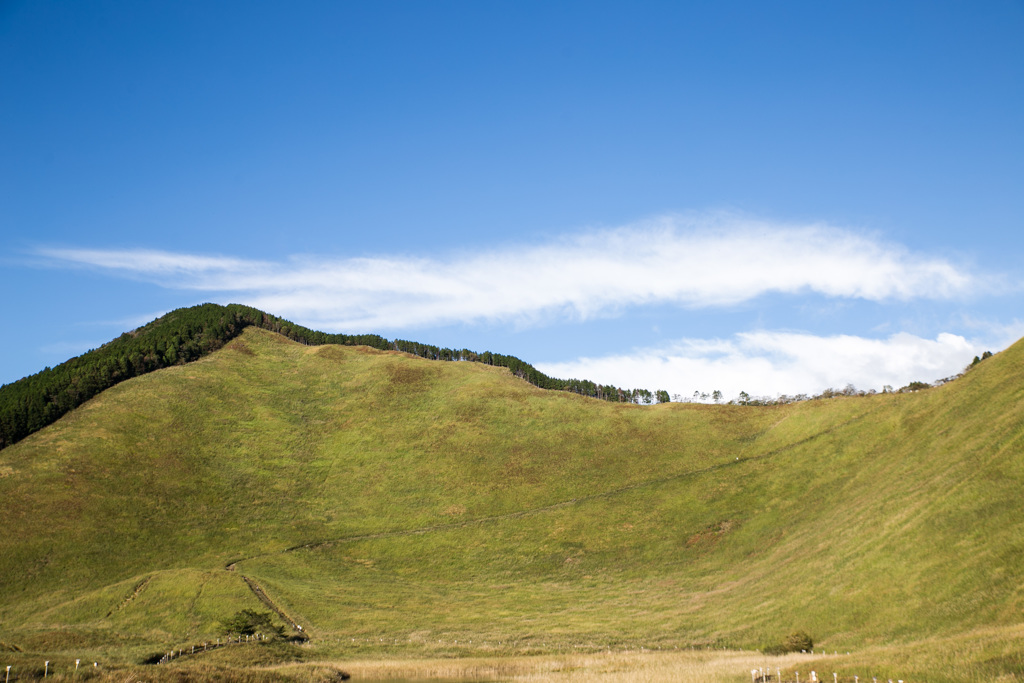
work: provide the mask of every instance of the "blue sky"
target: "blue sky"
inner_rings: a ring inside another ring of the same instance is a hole
[[[7,333],[0,337],[0,382],[9,382],[76,355],[174,308],[208,301],[248,303],[319,330],[376,333],[442,345],[515,354],[549,373],[690,395],[697,390],[772,396],[854,384],[865,389],[951,376],[984,349],[1002,349],[1024,334],[1020,265],[1024,244],[1024,15],[1023,3],[467,2],[8,2],[0,5],[0,278]]]

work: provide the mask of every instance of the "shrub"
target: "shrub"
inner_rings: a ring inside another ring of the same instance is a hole
[[[763,649],[765,654],[778,655],[793,652],[808,651],[812,650],[814,646],[813,639],[806,632],[800,631],[794,631],[784,638],[781,643],[768,646]]]
[[[249,609],[243,609],[230,618],[222,622],[221,627],[222,632],[226,634],[237,634],[246,635],[261,634],[269,638],[284,638],[284,626],[274,624],[273,615],[269,612],[259,612]]]
[[[806,632],[800,631],[795,631],[787,636],[783,642],[783,646],[786,652],[810,651],[814,645],[812,638]]]

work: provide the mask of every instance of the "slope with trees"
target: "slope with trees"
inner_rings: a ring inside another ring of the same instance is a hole
[[[450,361],[470,361],[508,368],[515,376],[541,388],[566,391],[611,401],[651,403],[651,392],[642,389],[628,390],[584,380],[551,378],[515,356],[450,349],[401,339],[389,340],[377,334],[334,334],[315,331],[251,307],[235,304],[224,306],[208,303],[173,311],[96,349],[30,376],[0,387],[0,450],[45,427],[106,389],[122,381],[160,369],[197,360],[222,347],[248,327],[253,326],[276,332],[294,341],[308,345],[336,344],[349,346],[362,345],[383,350],[396,350],[427,359]]]

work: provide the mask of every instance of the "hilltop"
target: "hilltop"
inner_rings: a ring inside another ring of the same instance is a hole
[[[306,345],[252,324],[208,355],[120,382],[0,453],[0,641],[10,649],[67,659],[81,653],[123,663],[219,637],[220,623],[242,609],[267,609],[252,589],[253,583],[273,602],[283,626],[301,625],[309,641],[288,658],[410,657],[700,647],[763,648],[800,629],[829,651],[890,652],[882,663],[930,680],[1015,680],[1024,674],[1019,654],[1024,620],[1024,522],[1018,501],[1024,478],[1024,343],[978,364],[959,380],[925,392],[828,399],[780,406],[634,405],[539,389],[502,368],[478,363],[436,363],[399,351],[352,345]]]
[[[254,308],[237,304],[223,306],[208,303],[172,311],[103,345],[59,365],[0,387],[0,450],[48,425],[101,392],[123,381],[164,368],[190,363],[219,349],[251,326],[272,331],[292,340],[307,345],[359,345],[384,350],[394,350],[433,360],[468,361],[508,368],[515,375],[538,387],[566,391],[618,402],[653,402],[655,394],[645,389],[623,389],[586,380],[551,378],[517,357],[487,351],[480,353],[465,349],[453,349],[401,339],[388,340],[377,334],[331,334],[312,330]],[[668,392],[658,391],[658,400],[668,401]]]

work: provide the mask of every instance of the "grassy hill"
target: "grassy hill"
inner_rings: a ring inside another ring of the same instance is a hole
[[[958,381],[925,392],[822,400],[782,406],[629,405],[536,388],[498,367],[458,362],[442,363],[367,347],[305,346],[252,326],[220,350],[201,359],[124,381],[0,454],[0,646],[14,658],[101,658],[114,664],[217,639],[220,622],[242,609],[266,609],[250,586],[257,585],[285,618],[303,626],[310,643],[265,655],[271,659],[474,656],[720,646],[758,648],[804,629],[826,650],[852,653],[925,680],[1024,680],[1024,344],[982,362]]]
[[[172,311],[99,347],[58,365],[0,387],[0,450],[49,425],[95,396],[123,381],[161,369],[193,362],[219,349],[250,327],[268,330],[305,345],[359,345],[384,350],[394,350],[433,360],[468,361],[508,368],[511,373],[537,387],[571,392],[616,402],[651,403],[656,399],[668,402],[668,392],[618,388],[611,385],[600,385],[588,380],[552,378],[517,357],[487,351],[480,353],[464,349],[452,349],[401,339],[389,340],[374,334],[330,334],[312,330],[251,307],[237,304],[221,305],[207,303]]]

